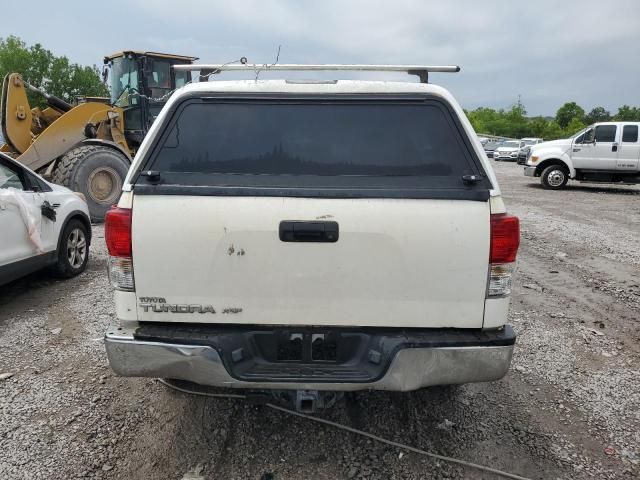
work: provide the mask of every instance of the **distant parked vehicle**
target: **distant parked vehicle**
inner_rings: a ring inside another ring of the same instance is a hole
[[[517,161],[519,150],[525,146],[524,141],[520,140],[509,140],[502,143],[495,151],[493,157],[497,161]]]
[[[486,154],[488,158],[494,158],[494,153],[496,149],[504,143],[504,141],[502,140],[491,140],[484,144],[483,146]]]
[[[70,277],[80,274],[85,270],[89,255],[91,232],[88,207],[82,196],[64,187],[49,183],[29,169],[0,152],[0,285],[4,284],[37,270],[51,266],[60,277]]]
[[[530,154],[531,146],[525,146],[519,150],[517,160],[517,164],[520,165],[524,165],[526,162],[526,160]]]
[[[529,154],[532,146],[543,142],[544,140],[541,138],[529,137],[525,137],[520,140],[526,144],[519,150],[517,160],[518,165],[524,165]]]
[[[525,146],[530,146],[544,142],[544,138],[530,137],[526,137],[521,139],[522,142],[524,142]]]
[[[601,122],[588,127],[569,138],[547,142],[532,146],[524,168],[524,176],[539,177],[544,189],[562,189],[569,179],[585,182],[640,184],[640,122]]]

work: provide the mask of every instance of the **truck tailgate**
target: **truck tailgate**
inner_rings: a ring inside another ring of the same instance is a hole
[[[160,195],[136,195],[133,203],[132,244],[139,320],[151,321],[207,323],[415,327],[451,327],[478,328],[482,326],[487,284],[487,271],[490,242],[489,203],[480,201],[424,199],[361,199],[274,197]],[[280,240],[279,227],[282,221],[337,222],[339,231],[336,242],[289,242]]]

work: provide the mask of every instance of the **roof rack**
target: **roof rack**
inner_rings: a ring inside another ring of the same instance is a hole
[[[361,64],[253,64],[243,63],[239,64],[207,64],[173,65],[174,70],[200,71],[202,76],[205,71],[208,75],[215,74],[225,71],[249,71],[253,72],[270,71],[370,71],[393,72],[405,72],[411,75],[417,75],[422,83],[428,83],[428,76],[430,72],[438,72],[455,73],[460,71],[460,67],[455,65],[434,66],[426,65],[383,65]]]

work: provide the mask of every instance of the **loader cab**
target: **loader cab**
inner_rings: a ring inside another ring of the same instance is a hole
[[[137,149],[155,119],[173,91],[191,81],[191,72],[173,70],[171,65],[184,64],[192,64],[196,57],[174,55],[150,52],[124,51],[105,57],[104,62],[108,68],[111,97],[111,104],[124,109],[124,131],[127,142],[133,149]]]

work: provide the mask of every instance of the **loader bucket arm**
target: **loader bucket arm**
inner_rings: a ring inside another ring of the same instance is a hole
[[[13,73],[5,76],[2,87],[2,91],[0,99],[1,110],[0,115],[2,134],[6,142],[12,151],[20,154],[26,151],[31,144],[32,138],[31,128],[33,119],[31,109],[27,95],[26,89],[19,74]]]
[[[103,122],[110,124],[109,130],[114,141],[120,145],[124,151],[130,151],[122,134],[122,109],[98,102],[81,103],[75,107],[62,100],[26,83],[18,73],[7,74],[3,82],[0,100],[0,118],[2,131],[6,144],[3,149],[18,154],[17,160],[33,170],[37,170],[48,165],[79,143],[87,139],[86,128],[89,123],[95,126]],[[27,94],[29,90],[42,96],[50,107],[41,112],[39,108],[31,109]]]
[[[47,165],[65,153],[73,147],[88,138],[85,133],[87,124],[97,125],[103,122],[112,122],[117,123],[122,122],[122,109],[99,103],[82,103],[62,115],[51,124],[34,139],[29,147],[16,159],[33,170],[37,170]],[[116,138],[114,124],[110,128],[115,140],[124,150],[129,151],[128,146],[121,134]],[[122,131],[123,125],[115,125],[118,131]]]

